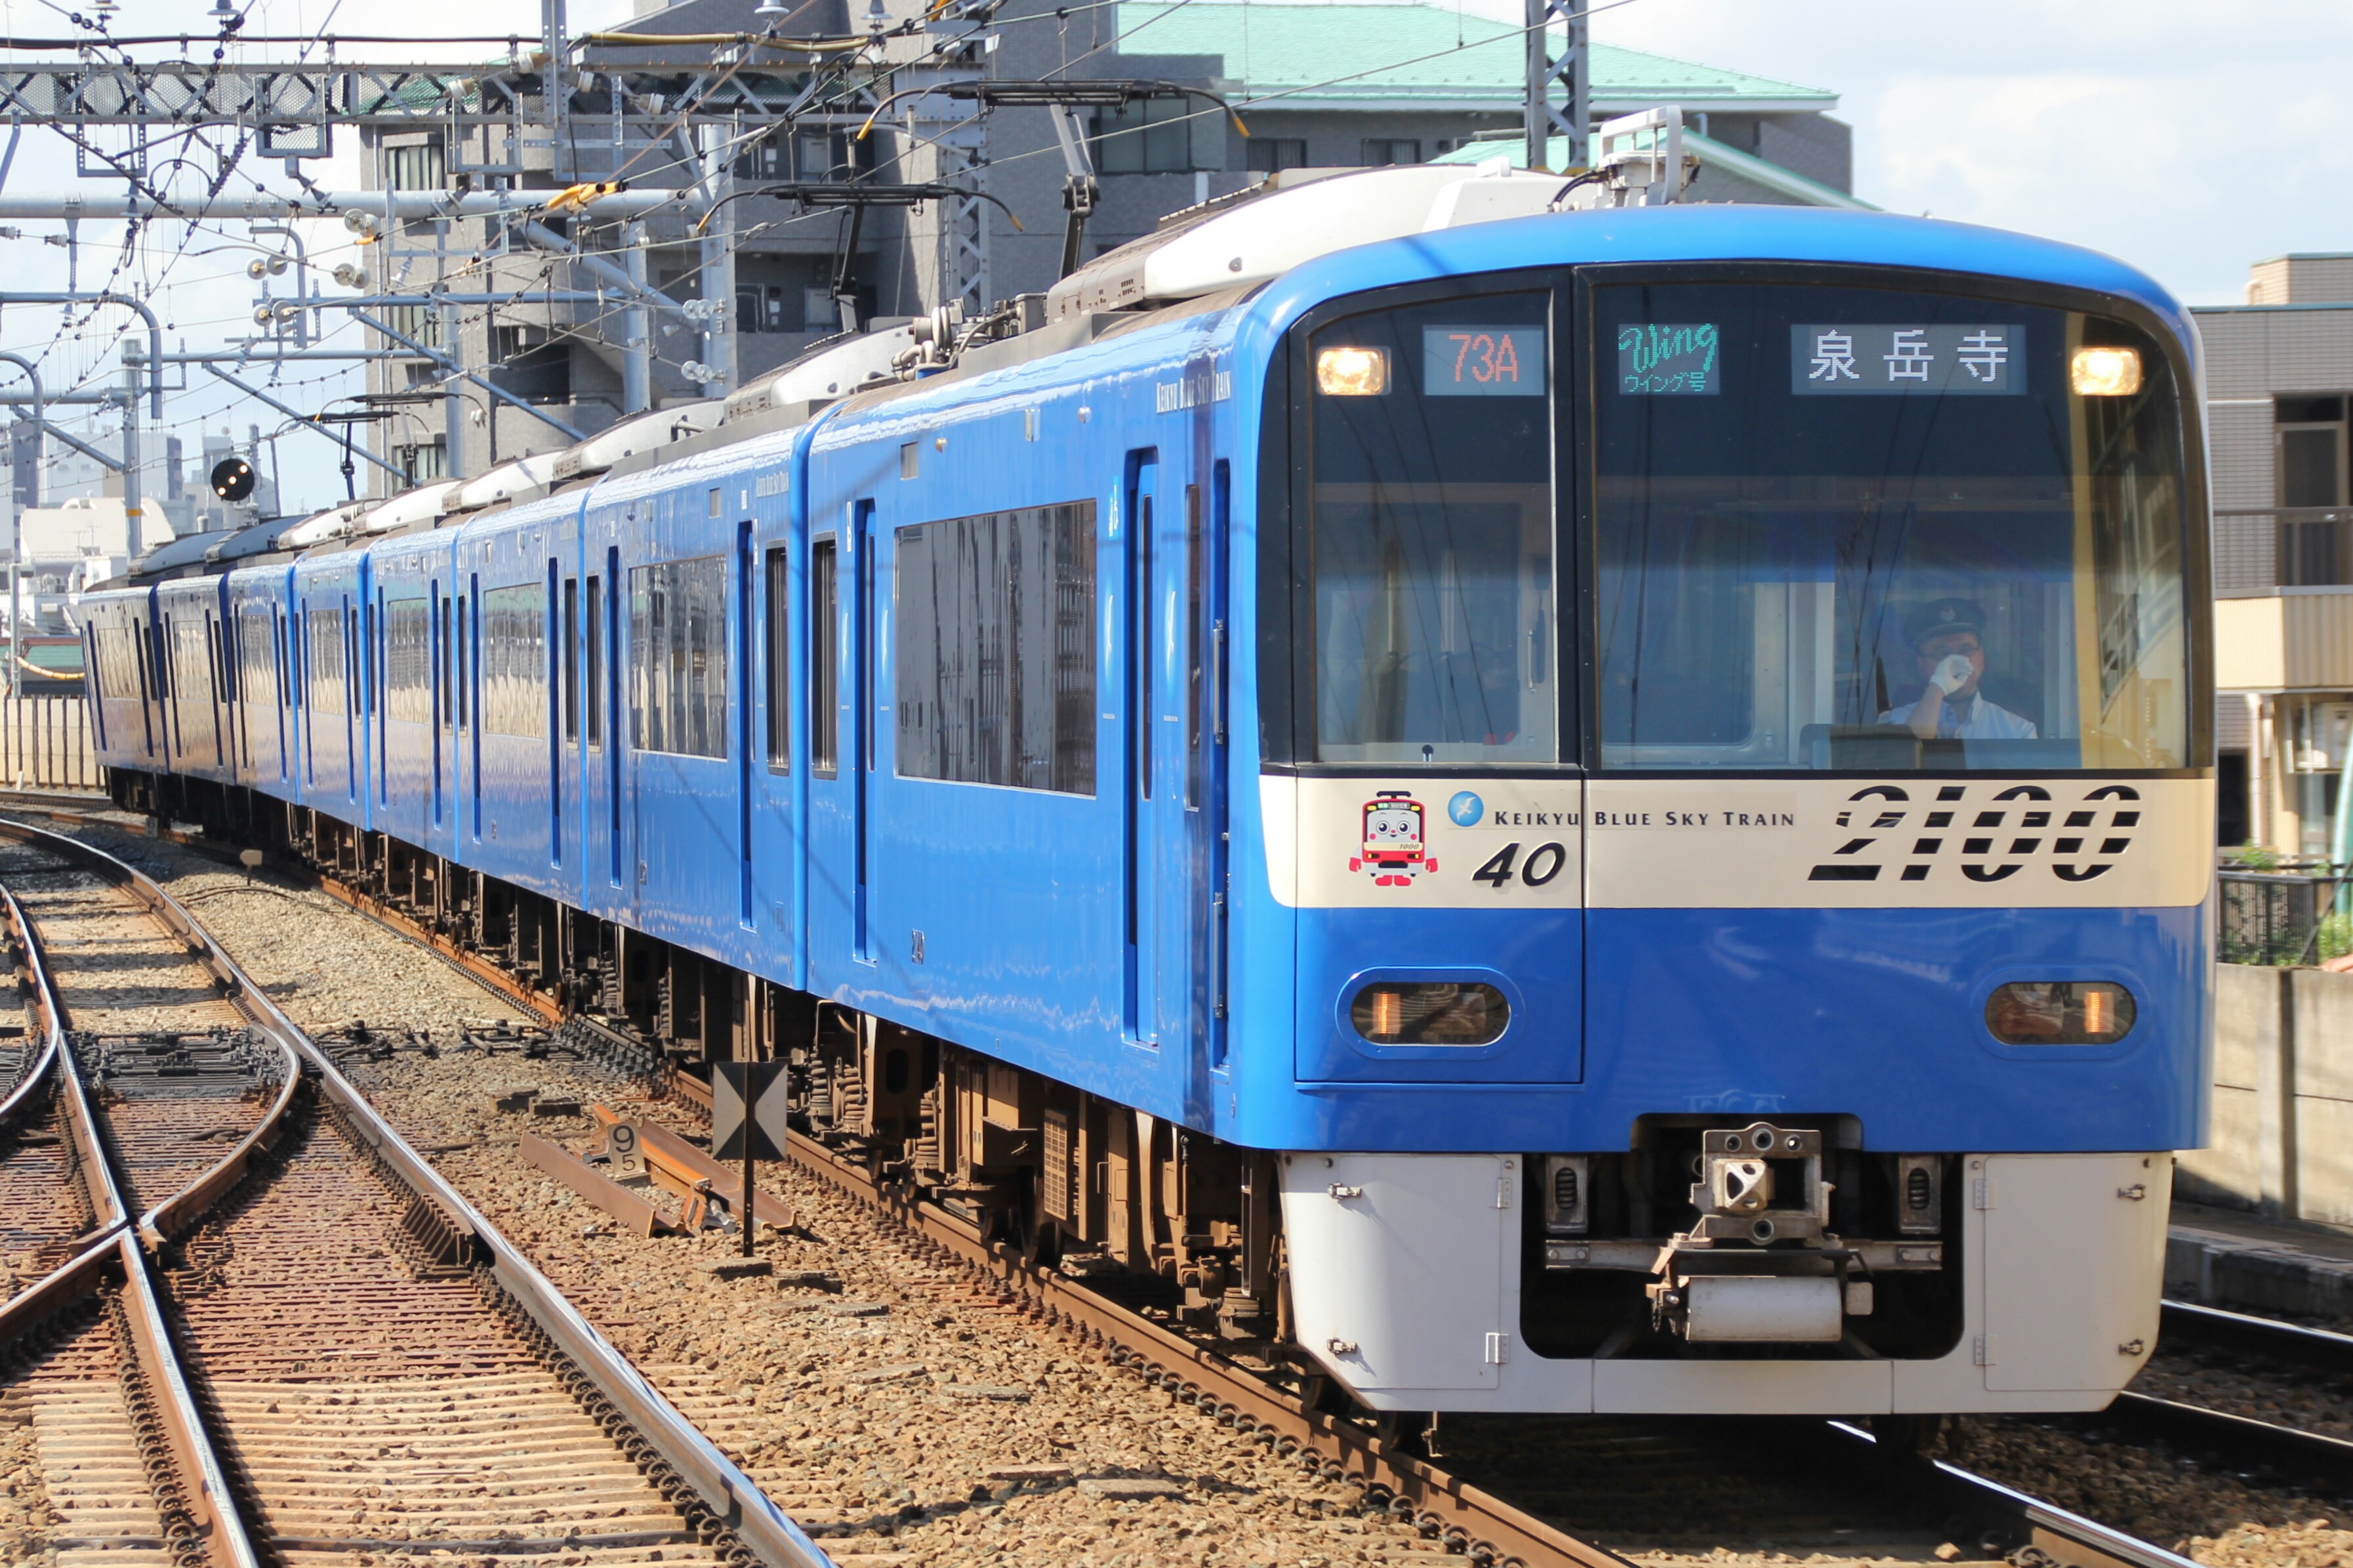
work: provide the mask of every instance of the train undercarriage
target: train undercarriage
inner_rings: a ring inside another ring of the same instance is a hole
[[[1866,1152],[1850,1117],[1800,1117],[1732,1128],[1704,1113],[1645,1118],[1627,1151],[1589,1154],[1293,1154],[1240,1148],[921,1032],[776,984],[310,809],[206,781],[114,770],[109,787],[118,805],[309,867],[509,974],[554,1004],[586,1052],[648,1076],[708,1083],[721,1060],[783,1060],[795,1126],[997,1241],[1247,1359],[1287,1366],[1335,1411],[1356,1406],[1410,1432],[1430,1410],[1812,1411],[1852,1414],[2101,1407],[2147,1353],[2169,1161],[2145,1155],[1977,1156]],[[1997,1331],[2027,1294],[1993,1285],[1997,1278],[2047,1275],[2086,1248],[2114,1254],[2099,1287],[2021,1338]],[[2059,1344],[2016,1382],[2002,1346]]]
[[[905,1182],[985,1236],[1092,1280],[1196,1331],[1271,1349],[1289,1342],[1273,1154],[1231,1145],[913,1030],[797,992],[318,812],[234,785],[113,769],[109,790],[122,809],[201,825],[207,836],[306,865],[494,964],[624,1047],[641,1068],[708,1080],[715,1060],[785,1060],[795,1126],[883,1176]]]

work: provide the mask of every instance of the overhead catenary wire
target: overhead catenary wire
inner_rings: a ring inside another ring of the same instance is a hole
[[[1524,36],[1530,28],[1519,28],[1510,34],[1472,44],[1462,44],[1308,84],[1302,84],[1245,100],[1245,106],[1273,102],[1449,55],[1460,49],[1503,43],[1506,37]],[[802,113],[830,111],[841,100],[860,91],[869,91],[880,82],[854,80],[838,66],[829,66],[825,72],[835,79],[821,85],[816,99],[803,100]],[[617,293],[615,302],[583,320],[550,324],[551,334],[560,339],[592,339],[598,329],[630,306]],[[729,71],[703,86],[693,100],[669,117],[672,129],[691,121],[698,110],[712,100],[736,70],[740,70],[751,58],[748,52],[733,63]],[[574,45],[581,47],[593,41],[618,45],[624,40],[639,47],[657,44],[674,45],[691,40],[701,41],[702,35],[635,35],[625,33],[583,35]],[[185,216],[174,214],[174,219],[187,226],[178,251],[165,262],[164,272],[155,277],[152,286],[160,293],[184,285],[169,281],[169,272],[194,237],[207,226],[202,211]],[[1188,2],[1177,0],[1177,4],[1159,10],[1132,28],[1123,30],[1103,45],[1055,69],[1066,70],[1106,48],[1113,48],[1138,31]],[[674,157],[656,160],[637,172],[640,179],[658,178],[675,171],[698,169],[702,158]],[[1006,18],[1001,26],[1102,8],[1117,4],[1120,0],[1090,0],[1090,4],[1060,8],[1058,13],[1035,13],[1025,16]],[[534,286],[551,277],[556,260],[552,258],[540,268],[536,278],[513,289],[508,297],[513,305],[528,304]],[[271,366],[272,382],[282,386],[296,387],[322,384],[343,372],[324,373],[312,376],[283,377],[282,367]],[[143,248],[136,245],[136,234],[126,228],[124,247],[109,279],[120,278],[123,266],[136,258],[144,266]],[[909,125],[902,132],[903,145],[897,156],[942,144],[943,138],[923,136]],[[768,221],[760,226],[771,233],[823,216],[821,208]],[[721,157],[730,156],[736,148],[774,130],[771,124],[762,124],[731,140],[718,151]],[[985,192],[956,187],[942,190],[939,199],[986,199],[1004,209],[1007,204]],[[583,234],[580,247],[582,254],[610,258],[625,254],[629,247],[625,245],[598,246],[587,243]],[[683,187],[649,211],[648,216],[675,205],[682,213],[692,191]],[[233,156],[227,162],[227,172],[259,190],[268,189]],[[467,311],[459,318],[462,325],[476,325],[492,316],[500,307],[486,307],[479,311]],[[1056,151],[1047,146],[994,160],[993,164],[1007,164]],[[1184,122],[1207,114],[1232,112],[1221,100],[1217,108],[1189,111],[1170,122]],[[1590,15],[1631,4],[1635,0],[1609,0],[1605,4],[1590,6],[1577,15]],[[172,133],[198,141],[210,126],[190,125]],[[328,328],[320,341],[324,342],[346,331],[354,324],[347,316],[343,321]],[[586,226],[594,226],[597,218],[592,205],[581,204],[584,209],[577,213]],[[470,264],[460,268],[459,276],[476,267],[486,267],[492,259],[478,251]],[[967,41],[960,36],[934,46],[925,58]],[[773,40],[788,49],[797,48],[807,53],[808,40]],[[489,368],[503,367],[526,350],[519,350],[514,353],[492,359]],[[878,77],[886,77],[916,62],[902,61],[877,71]],[[111,366],[93,366],[84,380],[111,375]],[[651,139],[638,153],[641,157],[666,140],[667,136]],[[212,277],[187,280],[190,286],[204,287],[219,280]],[[702,274],[705,264],[698,264],[681,276],[689,279]],[[246,362],[254,364],[267,363],[269,355],[258,353]],[[451,39],[445,41],[512,42],[511,38]],[[676,363],[674,356],[661,354],[657,347],[653,354],[660,363]],[[418,304],[431,304],[434,295],[429,291],[417,295]],[[332,303],[319,307],[305,300],[301,309],[334,309]],[[105,42],[117,47],[129,41],[109,38]],[[320,254],[330,255],[353,247],[332,247]],[[177,42],[180,37],[173,34],[160,41]],[[404,38],[385,40],[398,42],[435,41]],[[739,195],[757,195],[763,193],[757,188]],[[306,38],[305,43],[315,46],[322,38]],[[357,42],[362,36],[345,35],[345,38]],[[862,47],[872,39],[853,40]],[[216,195],[222,185],[215,182],[213,191]],[[729,42],[743,41],[731,35]],[[550,193],[551,200],[562,194]],[[259,42],[263,40],[248,39],[242,42]],[[214,230],[226,236],[227,230]]]

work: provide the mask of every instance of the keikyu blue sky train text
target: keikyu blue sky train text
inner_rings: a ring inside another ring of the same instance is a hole
[[[98,730],[116,798],[311,860],[507,963],[588,1022],[689,1075],[732,1058],[783,1058],[799,1124],[988,1234],[1281,1361],[1374,1410],[1906,1413],[2099,1408],[2155,1342],[2172,1152],[2205,1135],[2213,798],[2207,515],[2196,334],[2183,308],[2139,271],[2083,249],[1928,220],[1778,208],[1618,205],[1555,176],[1423,166],[1275,180],[1250,198],[1211,204],[981,321],[944,313],[844,341],[727,399],[632,420],[568,451],[333,512],[83,598]]]

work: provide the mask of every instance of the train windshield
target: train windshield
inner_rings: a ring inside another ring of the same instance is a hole
[[[1444,301],[1345,318],[1312,336],[1310,506],[1314,616],[1316,757],[1338,763],[1547,763],[1558,758],[1549,295],[1540,292]]]
[[[1591,382],[1601,760],[1605,767],[1652,769],[2145,769],[2192,764],[2185,571],[2190,519],[2178,393],[2161,349],[2137,330],[2103,317],[1959,296],[1847,288],[1712,282],[1609,286],[1594,290]]]

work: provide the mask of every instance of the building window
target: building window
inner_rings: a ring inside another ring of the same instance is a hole
[[[448,184],[443,149],[438,142],[415,145],[388,147],[385,151],[385,173],[388,188],[397,191],[435,191],[442,189]]]
[[[2343,397],[2280,398],[2274,406],[2279,450],[2280,504],[2286,507],[2337,507],[2348,504],[2348,467],[2346,401]]]
[[[1379,139],[1368,138],[1362,142],[1361,163],[1366,166],[1383,166],[1421,163],[1420,142],[1416,139]]]
[[[488,374],[494,384],[515,397],[533,404],[564,404],[571,402],[571,374],[569,344],[554,340],[549,329],[536,325],[496,326],[492,331],[493,364]]]
[[[747,146],[735,161],[734,173],[739,179],[803,183],[838,183],[853,179],[873,169],[873,141],[858,141],[854,128],[826,129],[818,127],[788,134],[784,130],[772,130]]]
[[[398,450],[398,460],[408,485],[413,486],[439,479],[447,474],[447,449],[442,441],[401,446]]]
[[[1186,173],[1195,167],[1191,153],[1192,107],[1188,99],[1145,100],[1097,112],[1095,137],[1095,161],[1102,174]]]
[[[724,759],[727,753],[726,562],[715,555],[633,568],[629,575],[631,744],[642,751]]]
[[[1250,172],[1270,174],[1307,166],[1306,143],[1303,139],[1253,137],[1246,145],[1246,169]]]
[[[439,315],[438,307],[427,305],[402,305],[384,308],[380,317],[388,327],[415,342],[434,348],[439,347]],[[428,367],[416,367],[430,374]]]

